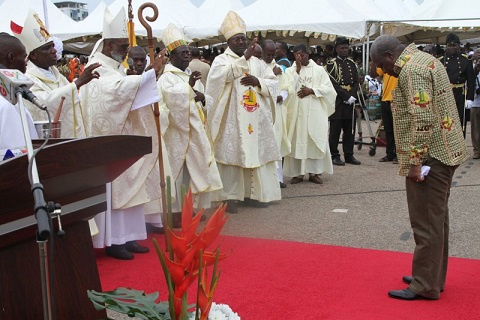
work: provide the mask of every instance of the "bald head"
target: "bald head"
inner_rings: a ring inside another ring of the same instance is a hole
[[[263,41],[262,46],[263,54],[262,52],[263,59],[267,64],[271,63],[275,56],[276,46],[274,41],[268,39]]]
[[[257,43],[255,46],[254,53],[253,51],[253,56],[257,57],[258,59],[262,59],[262,53],[263,51],[261,46]]]
[[[392,36],[384,35],[379,37],[374,41],[370,50],[370,56],[373,62],[377,67],[382,68],[384,72],[394,76],[398,76],[393,70],[394,65],[397,59],[403,51],[405,47],[398,39]]]
[[[25,47],[20,40],[6,33],[1,32],[0,35],[0,62],[5,68],[10,69],[16,69],[24,73],[26,72],[26,58],[27,56]]]

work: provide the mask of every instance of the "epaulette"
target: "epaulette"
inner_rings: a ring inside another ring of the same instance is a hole
[[[349,60],[355,64],[356,65],[355,61],[349,57],[347,57],[347,60]]]
[[[335,58],[333,58],[328,60],[327,59],[326,64],[334,64],[335,62]]]
[[[466,54],[462,54],[462,56],[463,56],[469,60],[472,60],[473,56],[474,55],[470,56]]]

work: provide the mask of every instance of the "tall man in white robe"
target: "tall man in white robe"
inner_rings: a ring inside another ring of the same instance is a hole
[[[309,173],[309,181],[318,184],[324,183],[320,177],[323,172],[333,174],[333,169],[328,140],[328,118],[335,110],[335,105],[336,92],[324,68],[316,64],[313,60],[309,60],[309,56],[305,45],[297,45],[293,50],[296,61],[285,73],[290,80],[292,91],[287,101],[287,123],[288,137],[291,143],[291,154],[285,157],[284,172],[286,176],[292,177],[291,184],[302,182],[305,174]]]
[[[227,40],[228,46],[224,53],[216,57],[212,65],[207,80],[206,95],[213,97],[212,107],[208,110],[207,121],[210,134],[213,144],[215,156],[224,188],[218,192],[214,192],[214,200],[221,201],[228,200],[227,212],[237,212],[237,200],[252,199],[256,205],[263,206],[272,201],[279,200],[281,196],[275,162],[281,159],[275,137],[273,125],[274,113],[274,105],[273,100],[277,95],[278,80],[268,66],[258,59],[252,56],[256,43],[256,39],[247,47],[246,30],[245,23],[235,12],[230,11],[222,24],[220,30]]]
[[[156,87],[156,78],[163,67],[163,59],[154,60],[153,69],[139,75],[126,76],[120,68],[122,62],[126,57],[129,46],[126,29],[126,16],[123,7],[114,18],[107,7],[105,14],[103,32],[103,37],[96,45],[92,53],[88,66],[98,62],[102,65],[97,69],[100,77],[85,85],[80,92],[82,111],[85,118],[86,136],[114,135],[118,134],[151,136],[152,140],[152,153],[144,156],[110,184],[111,188],[107,188],[107,211],[95,217],[100,233],[93,238],[94,246],[98,248],[106,246],[108,255],[121,259],[134,259],[133,253],[140,253],[147,252],[148,248],[138,245],[135,240],[146,239],[146,230],[144,212],[144,204],[154,200],[160,198],[160,182],[158,170],[158,141],[151,104],[159,100],[158,91]]]
[[[170,63],[166,65],[163,73],[157,83],[164,104],[169,111],[168,127],[165,133],[165,142],[175,184],[177,192],[176,201],[171,205],[175,224],[179,227],[181,207],[181,185],[191,189],[194,199],[194,208],[210,208],[211,200],[210,201],[211,192],[222,189],[222,183],[217,167],[210,141],[205,130],[205,116],[203,110],[212,99],[204,94],[204,87],[200,80],[202,75],[199,71],[191,72],[188,67],[191,59],[191,53],[182,31],[173,24],[169,24],[162,35],[162,40],[170,54]]]
[[[26,75],[33,80],[34,84],[30,89],[35,96],[47,107],[53,119],[59,107],[62,97],[64,97],[63,106],[60,114],[61,128],[61,138],[81,138],[85,137],[83,121],[81,115],[78,90],[84,85],[93,79],[98,77],[98,73],[94,71],[100,64],[91,64],[80,77],[71,83],[59,72],[55,65],[57,60],[57,53],[54,46],[54,42],[37,13],[30,10],[22,27],[12,22],[11,26],[13,34],[20,39],[27,49],[28,61]],[[48,120],[46,113],[27,101],[25,103],[32,115],[35,121],[44,121]]]
[[[290,153],[291,147],[290,142],[288,139],[286,127],[286,120],[287,110],[284,102],[288,96],[288,88],[289,84],[286,77],[283,73],[281,66],[277,64],[275,60],[276,46],[275,42],[267,39],[262,44],[262,51],[263,59],[279,80],[278,96],[274,99],[275,107],[275,121],[274,125],[277,144],[279,148],[282,157],[284,157]],[[281,188],[286,188],[287,185],[284,183],[283,172],[283,165],[281,159],[277,163],[277,172],[279,179],[279,184]]]
[[[145,218],[147,230],[147,232],[160,233],[164,233],[161,199],[157,199],[144,205]],[[144,73],[147,66],[147,52],[143,47],[137,46],[129,48],[128,57],[132,63],[126,71],[126,75],[140,75]],[[169,162],[164,140],[165,131],[168,126],[168,109],[161,103],[159,103],[160,123],[162,138],[162,150],[164,170],[165,177],[172,176]],[[174,193],[175,188],[173,185],[172,189]],[[174,195],[171,199],[175,199]]]
[[[23,149],[26,145],[18,104],[13,105],[1,95],[6,91],[0,91],[0,149]],[[6,33],[0,33],[0,69],[13,69],[25,73],[26,69],[25,60],[27,56],[25,48],[20,40]],[[29,131],[32,138],[38,138],[31,116],[27,111],[26,113]]]

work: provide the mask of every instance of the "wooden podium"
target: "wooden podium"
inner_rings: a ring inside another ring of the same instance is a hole
[[[54,242],[54,264],[49,266],[54,269],[54,288],[56,303],[57,319],[92,319],[106,318],[106,313],[96,311],[87,296],[87,290],[101,291],[101,287],[89,228],[88,220],[98,213],[106,210],[106,191],[105,184],[113,180],[145,154],[151,153],[152,146],[151,137],[135,136],[104,136],[77,140],[72,140],[50,145],[37,154],[36,159],[40,180],[44,187],[45,201],[53,201],[62,205],[62,224],[66,235],[62,238],[57,237],[56,233],[58,225],[55,218],[48,246],[50,255],[50,241]],[[38,245],[36,241],[37,224],[33,212],[33,199],[27,174],[28,159],[26,155],[0,163],[0,319],[36,320],[43,319],[41,275]]]

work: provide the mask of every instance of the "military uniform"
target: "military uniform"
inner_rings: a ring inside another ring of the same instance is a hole
[[[344,59],[337,57],[327,62],[326,69],[330,76],[331,81],[337,93],[335,104],[335,112],[329,117],[330,123],[330,131],[329,142],[332,158],[340,158],[338,147],[340,133],[343,129],[343,139],[342,137],[343,150],[346,160],[353,157],[354,138],[352,125],[353,109],[354,105],[346,102],[351,97],[357,97],[357,92],[359,87],[357,67],[353,60],[348,58]]]
[[[446,70],[450,81],[460,119],[461,124],[469,120],[470,109],[465,109],[465,121],[464,118],[464,114],[465,100],[469,100],[473,101],[475,90],[475,76],[472,62],[465,56],[459,53],[452,55],[446,55],[440,59]],[[464,133],[465,129],[463,129]]]

